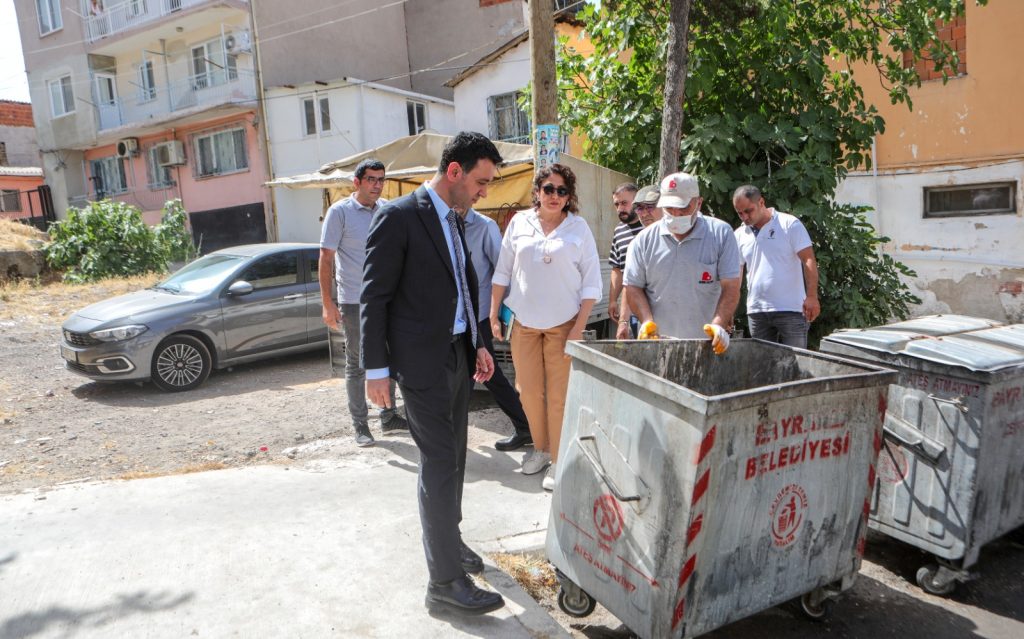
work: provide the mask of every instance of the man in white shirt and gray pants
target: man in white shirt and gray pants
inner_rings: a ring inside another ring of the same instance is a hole
[[[752,337],[806,349],[809,326],[820,313],[817,289],[818,283],[818,269],[810,237],[802,223],[795,217],[766,206],[760,189],[752,185],[743,185],[734,190],[733,205],[743,224],[734,231],[741,255],[742,267],[747,271],[747,318]]]
[[[345,373],[349,412],[355,428],[355,441],[360,448],[373,445],[374,439],[369,430],[365,385],[365,372],[360,366],[360,293],[362,287],[367,235],[373,214],[387,201],[380,197],[385,179],[385,167],[381,161],[367,158],[360,162],[354,173],[353,182],[355,189],[350,196],[333,204],[328,210],[323,223],[318,268],[324,323],[333,331],[344,330],[346,361]],[[395,383],[392,379],[390,389],[390,407],[380,410],[381,428],[384,433],[409,429],[406,420],[395,410]],[[336,275],[338,304],[330,298],[332,272]]]

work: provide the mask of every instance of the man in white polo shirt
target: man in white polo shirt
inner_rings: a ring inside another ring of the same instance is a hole
[[[761,191],[754,185],[743,185],[734,190],[733,205],[743,224],[734,231],[740,249],[743,267],[747,273],[747,317],[752,337],[806,349],[809,326],[821,312],[817,294],[818,272],[811,240],[803,224],[795,217],[766,206]]]
[[[706,336],[705,325],[709,325],[716,352],[724,352],[729,340],[728,333],[739,298],[740,284],[740,260],[735,238],[730,225],[720,220],[703,216],[700,211],[702,202],[697,179],[688,173],[675,173],[662,180],[657,206],[663,210],[662,219],[643,230],[631,243],[626,258],[625,283],[629,307],[641,322],[654,321],[661,337],[702,338]]]

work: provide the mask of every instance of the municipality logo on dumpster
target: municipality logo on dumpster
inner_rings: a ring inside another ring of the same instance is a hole
[[[771,531],[774,545],[781,548],[787,546],[793,542],[802,524],[808,503],[805,491],[802,487],[796,484],[789,484],[780,491],[772,504],[770,513]]]

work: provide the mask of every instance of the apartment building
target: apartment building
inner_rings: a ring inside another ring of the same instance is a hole
[[[918,66],[923,85],[911,91],[913,111],[902,105],[891,105],[878,78],[865,68],[856,70],[868,101],[877,105],[886,122],[886,132],[876,138],[873,169],[849,175],[836,194],[839,201],[870,206],[874,211],[870,218],[879,233],[892,239],[883,250],[917,271],[908,284],[923,301],[915,313],[963,313],[1005,321],[1024,322],[1024,198],[1024,124],[1018,108],[1024,96],[1024,75],[1015,43],[1024,18],[1024,3],[1014,0],[991,0],[986,7],[967,1],[965,15],[939,32],[960,54],[960,68],[946,84],[927,61]]]
[[[290,0],[15,0],[44,170],[58,212],[105,196],[141,207],[148,222],[157,222],[164,201],[180,197],[190,214],[193,233],[204,251],[242,242],[279,238],[277,201],[263,184],[279,175],[315,170],[320,164],[409,133],[410,127],[451,132],[451,90],[442,85],[454,66],[464,65],[524,25],[524,3],[480,0],[408,0],[401,2]],[[309,205],[286,201],[281,214]]]
[[[248,0],[16,0],[43,168],[58,211],[108,197],[138,206],[149,223],[157,222],[164,202],[179,197],[189,211],[194,235],[204,251],[247,241],[264,241],[268,237],[265,151],[259,134],[258,95],[250,23],[250,8]]]

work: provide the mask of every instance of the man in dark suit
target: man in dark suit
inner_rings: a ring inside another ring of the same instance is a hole
[[[444,147],[436,175],[419,189],[380,208],[373,218],[368,235],[361,302],[362,354],[368,398],[380,407],[390,405],[388,376],[397,380],[405,402],[410,431],[421,453],[418,493],[424,547],[430,576],[426,599],[428,608],[453,610],[465,614],[482,614],[499,609],[505,604],[500,594],[479,588],[466,573],[483,571],[483,560],[463,543],[459,529],[467,444],[468,402],[471,389],[470,365],[475,368],[472,378],[482,383],[490,378],[495,364],[476,332],[477,283],[459,218],[454,209],[466,210],[485,194],[503,159],[492,142],[480,133],[461,132]]]

